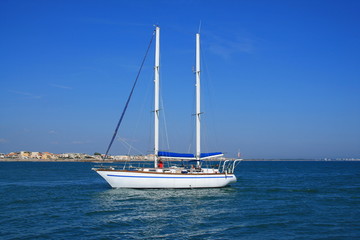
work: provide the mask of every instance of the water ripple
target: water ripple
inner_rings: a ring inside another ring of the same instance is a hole
[[[360,235],[359,207],[360,203],[360,163],[302,163],[244,162],[238,170],[239,181],[230,187],[217,189],[163,190],[110,189],[107,183],[90,170],[91,165],[86,163],[13,163],[0,163],[0,234],[2,239],[159,239],[357,239]]]

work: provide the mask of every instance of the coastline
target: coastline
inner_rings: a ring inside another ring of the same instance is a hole
[[[100,163],[104,163],[123,162],[127,162],[130,160],[108,160],[90,159],[29,159],[24,159],[18,158],[8,159],[4,158],[6,159],[0,159],[0,162],[85,162]],[[146,161],[153,161],[151,160],[141,160],[140,160],[135,159],[130,161],[134,161],[140,162]]]
[[[106,163],[127,162],[152,162],[153,160],[142,159],[122,160],[111,160],[89,159],[34,159],[28,158],[30,159],[12,158],[2,158],[4,159],[0,159],[0,162],[80,162],[101,163]],[[360,159],[330,159],[332,160],[326,159],[328,160],[320,159],[244,159],[241,161],[252,162],[298,162],[317,161],[328,162],[341,161],[352,162],[356,161],[360,161]],[[175,160],[173,161],[177,161],[179,160]]]

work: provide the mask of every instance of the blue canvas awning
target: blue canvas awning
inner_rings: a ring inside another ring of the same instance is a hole
[[[224,154],[221,152],[213,152],[211,153],[201,153],[200,156],[201,159],[208,158],[216,157],[221,156]]]
[[[177,153],[173,152],[159,151],[158,154],[159,157],[172,158],[192,159],[196,159],[195,155],[194,154],[186,153]],[[209,158],[222,156],[224,154],[221,152],[213,152],[211,153],[201,153],[200,155],[200,159],[205,159]]]
[[[184,153],[167,152],[163,151],[159,151],[158,154],[159,157],[177,158],[189,158],[193,159],[195,158],[194,154]]]

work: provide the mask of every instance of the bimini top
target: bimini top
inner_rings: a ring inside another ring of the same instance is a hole
[[[158,154],[159,157],[169,158],[173,158],[190,159],[196,159],[195,155],[194,154],[184,153],[167,152],[163,151],[159,151]],[[203,159],[217,157],[221,156],[224,154],[221,152],[213,152],[211,153],[201,153],[200,155],[200,159]]]

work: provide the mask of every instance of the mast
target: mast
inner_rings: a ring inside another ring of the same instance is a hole
[[[154,87],[155,91],[154,98],[155,98],[154,103],[154,156],[155,154],[154,162],[154,166],[156,169],[158,161],[159,141],[159,73],[160,43],[160,29],[157,25],[155,32],[156,36],[155,52],[155,56],[154,77]]]
[[[196,155],[197,163],[198,167],[200,163],[199,163],[201,152],[201,147],[200,140],[201,142],[200,127],[200,113],[201,115],[200,108],[200,35],[198,32],[196,35],[196,84]]]

